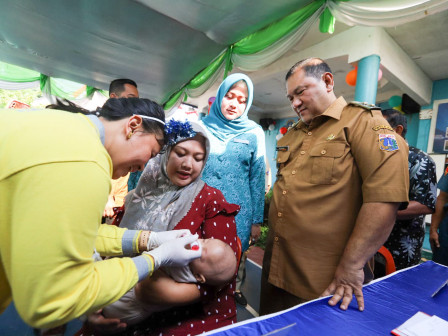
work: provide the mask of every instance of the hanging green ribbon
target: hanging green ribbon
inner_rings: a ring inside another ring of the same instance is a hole
[[[46,92],[49,94],[51,92],[48,92],[50,90],[46,90],[47,83],[48,85],[49,83],[49,77],[43,74],[40,74],[40,80],[39,78],[40,84],[40,89],[42,92]]]
[[[91,86],[87,86],[86,89],[86,95],[89,97],[94,94],[95,91],[99,91],[99,90]]]
[[[231,59],[234,47],[232,44],[228,49],[227,49],[225,58],[226,62],[224,74],[224,79],[227,77],[228,73],[232,71],[233,65],[232,61]]]
[[[319,29],[321,33],[326,33],[333,34],[334,32],[335,22],[335,18],[331,13],[328,7],[327,7],[320,16]]]
[[[335,24],[336,20],[335,18],[332,14],[329,8],[328,9],[327,5],[323,12],[320,16],[319,29],[321,33],[326,33],[333,34],[334,32]],[[350,0],[332,0],[330,1],[337,2],[346,2]]]

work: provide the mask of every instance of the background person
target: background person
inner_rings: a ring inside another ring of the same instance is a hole
[[[32,111],[3,110],[0,114],[0,155],[4,161],[0,168],[0,281],[0,312],[13,300],[19,314],[25,322],[34,327],[49,328],[60,325],[87,312],[95,310],[118,299],[138,282],[152,273],[154,269],[166,264],[177,264],[184,265],[200,255],[200,251],[186,250],[183,246],[195,240],[195,235],[171,241],[185,232],[153,234],[147,231],[132,231],[99,224],[110,187],[110,179],[125,175],[131,170],[142,169],[147,160],[159,152],[163,141],[164,110],[157,104],[147,99],[109,99],[97,115],[85,115],[52,110]],[[151,253],[133,258],[117,258],[94,263],[92,256],[94,247],[103,255],[117,255],[137,253],[148,250],[148,245],[155,248]],[[63,107],[77,112],[71,105]]]
[[[117,179],[112,179],[112,187],[102,216],[105,217],[105,221],[108,222],[107,218],[111,219],[115,216],[114,208],[121,207],[124,203],[124,198],[127,194],[128,190],[128,179],[132,173],[135,180],[134,174],[140,176],[141,172],[136,172],[131,172],[124,176],[120,177]],[[121,78],[123,79],[116,79],[111,82],[109,86],[109,98],[139,98],[139,94],[136,82],[130,79]]]
[[[211,151],[209,159],[204,170],[203,179],[209,185],[222,191],[226,199],[230,202],[240,205],[241,210],[236,219],[237,232],[242,244],[243,253],[248,250],[250,238],[254,241],[258,240],[261,232],[260,226],[263,221],[265,186],[265,138],[264,133],[260,125],[248,119],[248,112],[251,106],[253,98],[253,83],[247,75],[237,73],[229,76],[222,82],[216,94],[216,98],[211,107],[209,115],[201,121],[206,128],[211,144]],[[246,305],[247,301],[240,289],[245,273],[245,254],[241,257],[240,268],[238,272],[235,298],[239,304]]]
[[[335,96],[333,76],[329,67],[322,59],[310,58],[296,63],[286,74],[287,97],[300,119],[278,142],[277,155],[278,172],[270,205],[269,218],[270,228],[263,263],[261,286],[260,315],[285,309],[320,296],[333,295],[328,304],[335,305],[342,300],[340,308],[346,310],[355,294],[359,310],[364,310],[362,285],[373,278],[373,270],[366,265],[387,238],[393,226],[399,204],[408,200],[409,177],[407,163],[408,148],[404,140],[393,131],[381,115],[381,111],[357,104],[347,104],[343,98]]]
[[[448,203],[448,167],[439,181],[437,186],[440,190],[436,203],[435,211],[432,217],[430,231],[430,243],[433,254],[432,260],[443,265],[448,266],[448,216],[446,211]]]
[[[111,82],[109,86],[109,97],[112,98],[139,98],[139,94],[136,82],[130,79],[123,78],[121,79],[116,79],[112,81]]]
[[[408,162],[410,182],[409,195],[409,203],[407,208],[398,211],[395,223],[392,232],[384,245],[392,254],[395,264],[397,270],[419,264],[421,259],[421,254],[423,242],[425,235],[425,215],[434,213],[437,194],[436,166],[431,157],[424,152],[417,148],[409,146]],[[406,117],[398,111],[393,109],[387,109],[382,111],[383,115],[395,132],[405,139],[407,131],[407,124]],[[375,274],[378,274],[377,268],[375,264]]]

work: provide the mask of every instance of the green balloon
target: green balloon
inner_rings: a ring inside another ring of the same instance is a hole
[[[401,106],[402,101],[402,97],[395,95],[394,94],[388,101],[389,106],[393,108],[394,107]]]

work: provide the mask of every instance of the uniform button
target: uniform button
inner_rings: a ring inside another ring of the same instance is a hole
[[[300,154],[303,155],[307,152],[304,151],[301,151]]]
[[[288,192],[285,190],[283,190],[282,193],[284,195]]]
[[[279,239],[280,238],[276,237],[273,239],[277,242]]]
[[[292,175],[295,175],[296,173],[296,171],[294,169],[292,172]]]
[[[280,212],[278,212],[278,217],[282,217],[282,213]]]
[[[326,150],[322,150],[321,153],[323,155],[325,155],[327,151]]]
[[[280,159],[276,160],[279,162],[282,160]]]
[[[307,135],[311,136],[312,134],[312,132],[308,132]]]

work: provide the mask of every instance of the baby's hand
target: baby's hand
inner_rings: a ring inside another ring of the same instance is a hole
[[[87,323],[92,329],[96,331],[106,335],[115,334],[121,332],[125,330],[127,326],[127,324],[123,322],[116,318],[107,318],[102,315],[102,309],[96,312],[89,315],[87,319]]]

